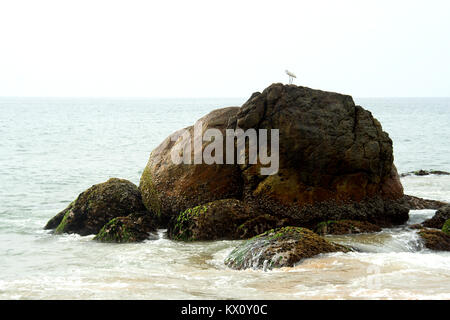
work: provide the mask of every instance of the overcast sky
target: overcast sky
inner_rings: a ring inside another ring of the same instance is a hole
[[[450,1],[342,1],[243,1],[150,1],[78,0],[74,1],[60,0],[0,0],[0,96],[111,96],[134,97],[247,97],[253,92],[262,90],[273,82],[288,82],[284,70],[288,69],[298,75],[295,84],[350,94],[357,97],[398,96],[450,96]]]

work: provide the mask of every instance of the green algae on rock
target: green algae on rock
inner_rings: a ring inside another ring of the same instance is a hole
[[[156,230],[153,218],[146,210],[145,212],[133,213],[125,217],[118,217],[111,220],[104,226],[93,239],[101,242],[120,243],[125,243],[140,242],[149,238],[149,233]]]
[[[442,228],[442,231],[446,234],[450,236],[450,219],[447,219]]]
[[[83,235],[97,234],[103,226],[113,218],[125,216],[133,212],[140,212],[146,210],[142,202],[141,196],[137,186],[127,180],[115,178],[112,178],[105,182],[95,185],[83,192],[65,209],[49,221],[44,229],[55,229],[55,234],[66,233],[75,233]]]
[[[65,215],[70,211],[72,210],[73,206],[75,201],[74,201],[70,203],[69,206],[55,216],[47,222],[46,226],[44,228],[45,230],[56,229],[61,223],[64,219]]]
[[[316,227],[314,231],[319,234],[322,235],[330,234],[333,235],[354,234],[361,233],[380,232],[382,229],[378,226],[374,224],[370,223],[366,221],[344,220],[337,220],[339,221],[329,220],[331,221],[326,221],[319,223]]]
[[[306,228],[294,227],[282,227],[284,228],[273,229],[247,240],[233,250],[225,260],[225,264],[230,268],[240,270],[251,268],[258,269],[268,269],[284,267],[291,267],[297,264],[303,259],[310,258],[319,254],[341,251],[346,252],[350,249],[340,245],[332,243]]]

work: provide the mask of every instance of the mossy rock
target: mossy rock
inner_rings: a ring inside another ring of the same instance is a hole
[[[423,228],[418,233],[423,241],[426,248],[433,250],[440,251],[450,251],[450,235],[447,234],[440,230]]]
[[[83,235],[97,234],[103,226],[113,218],[126,216],[131,212],[141,212],[146,210],[142,201],[140,193],[136,185],[127,180],[112,178],[106,182],[95,185],[80,194],[68,207],[58,214],[47,223],[45,229],[55,229],[55,233],[75,233]]]
[[[304,259],[313,257],[319,254],[341,251],[346,252],[350,250],[349,248],[330,242],[308,229],[299,227],[282,227],[284,228],[273,229],[247,240],[232,251],[225,261],[225,263],[228,267],[239,270],[250,268],[259,269],[268,269],[284,267],[291,267],[299,263]]]
[[[450,219],[447,219],[442,228],[442,230],[446,235],[450,236]]]
[[[234,199],[224,199],[215,201],[187,209],[181,213],[169,223],[168,234],[171,239],[184,241],[205,240],[234,239],[239,239],[238,232],[238,226],[240,226],[252,216],[241,201]]]
[[[139,213],[134,213],[124,217],[118,217],[111,220],[101,229],[94,239],[101,242],[118,243],[125,243],[140,242],[149,238],[149,233],[156,230],[153,218],[148,212],[143,212]]]
[[[70,203],[69,206],[62,211],[58,213],[58,214],[48,221],[44,229],[47,230],[55,229],[60,225],[64,218],[67,213],[72,210],[73,206],[75,201],[74,201]]]
[[[161,210],[161,203],[159,198],[159,194],[156,189],[154,185],[153,178],[150,168],[146,167],[144,170],[140,180],[139,190],[145,199],[144,204],[149,211],[154,213],[160,221],[162,219]]]
[[[226,240],[247,239],[268,230],[289,224],[289,219],[285,218],[281,219],[267,214],[262,214],[237,199],[224,199],[211,202],[188,209],[182,212],[175,218],[170,221],[168,231],[169,238],[176,240],[187,241],[214,240]]]
[[[318,224],[315,229],[315,232],[321,235],[331,234],[331,235],[354,234],[363,233],[380,232],[382,229],[378,226],[369,222],[365,221],[345,220],[332,220],[328,221],[325,221]]]

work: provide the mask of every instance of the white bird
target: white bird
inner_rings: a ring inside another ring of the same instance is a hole
[[[291,72],[287,70],[285,70],[286,73],[289,77],[289,84],[292,84],[293,82],[293,78],[296,78],[296,75]]]

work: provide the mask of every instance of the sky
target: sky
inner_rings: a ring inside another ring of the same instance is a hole
[[[275,82],[288,82],[287,69],[296,74],[295,84],[362,97],[450,97],[450,1],[400,1],[350,1],[346,0],[332,1],[317,0],[313,1],[233,1],[199,1],[75,0],[0,0],[0,96],[119,97],[247,97]]]

